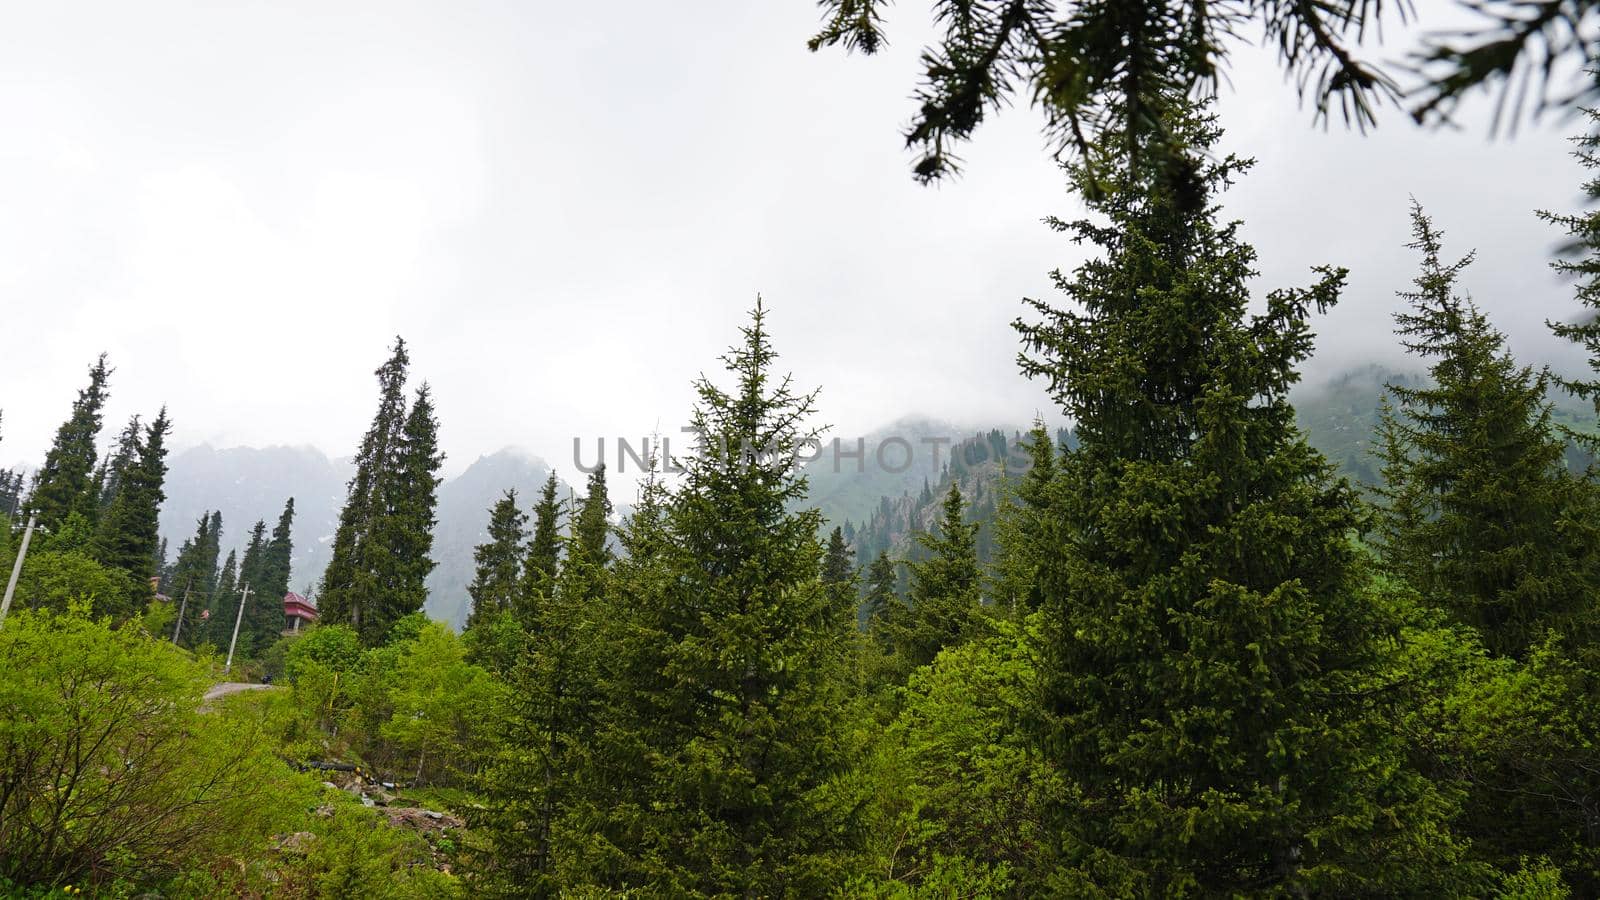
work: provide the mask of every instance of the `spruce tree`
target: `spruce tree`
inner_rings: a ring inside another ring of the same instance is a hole
[[[169,596],[183,613],[179,642],[193,647],[211,637],[220,610],[213,606],[215,589],[217,585],[217,563],[220,550],[221,528],[221,512],[207,512],[197,520],[195,534],[182,545],[172,568],[171,584],[168,590]]]
[[[553,473],[545,485],[539,507],[544,534],[569,546],[558,572],[553,566],[560,547],[548,548],[549,571],[529,561],[526,580],[537,586],[520,594],[517,616],[525,635],[518,664],[512,669],[506,706],[499,720],[500,748],[483,779],[486,801],[475,822],[488,837],[491,851],[485,858],[486,888],[496,896],[556,896],[580,870],[573,865],[596,817],[614,815],[616,802],[627,800],[594,776],[621,768],[602,764],[595,734],[604,710],[605,686],[624,680],[617,673],[644,674],[624,652],[634,633],[612,610],[632,608],[631,602],[593,594],[603,575],[599,564],[577,546],[577,535],[556,536],[556,482]],[[653,583],[664,538],[662,524],[663,490],[653,474],[641,488],[637,507],[617,535],[626,553],[605,583],[631,598]],[[537,528],[532,550],[541,549]],[[614,734],[620,710],[612,710]]]
[[[1407,350],[1430,362],[1431,385],[1419,387],[1388,386],[1396,406],[1383,414],[1380,432],[1385,486],[1378,490],[1385,502],[1379,521],[1385,563],[1427,598],[1478,630],[1492,652],[1521,657],[1551,629],[1571,636],[1593,630],[1595,594],[1600,585],[1600,533],[1593,485],[1564,469],[1565,445],[1553,428],[1547,392],[1551,376],[1516,364],[1503,339],[1473,302],[1457,294],[1456,283],[1473,256],[1446,265],[1441,259],[1441,235],[1418,206],[1413,205],[1413,247],[1423,255],[1415,290],[1400,294],[1411,308],[1396,315],[1397,330]]]
[[[259,576],[261,583],[258,589],[264,598],[280,600],[288,593],[292,569],[293,549],[292,530],[295,511],[295,500],[289,497],[275,525],[265,550]]]
[[[1557,272],[1577,280],[1575,296],[1582,309],[1576,321],[1546,323],[1556,335],[1581,345],[1587,353],[1591,372],[1588,378],[1561,379],[1560,384],[1572,394],[1592,403],[1597,417],[1600,417],[1600,207],[1591,206],[1589,211],[1576,214],[1561,214],[1541,210],[1537,214],[1543,221],[1563,227],[1571,240],[1569,258],[1556,260],[1551,264]],[[1582,189],[1592,201],[1600,196],[1600,131],[1593,131],[1575,139],[1574,155],[1582,167],[1592,173]],[[1600,436],[1582,433],[1568,434],[1586,445],[1592,454],[1600,455]],[[1600,124],[1600,110],[1590,109],[1584,113],[1591,125]]]
[[[830,533],[820,569],[820,577],[823,584],[832,587],[848,586],[853,589],[855,585],[855,571],[852,560],[853,552],[845,542],[842,528],[836,526]]]
[[[1030,463],[1014,487],[1009,484],[1003,486],[1000,502],[994,519],[994,528],[998,551],[991,577],[991,590],[995,605],[1016,617],[1022,617],[1036,606],[1036,577],[1042,557],[1055,540],[1050,533],[1049,488],[1055,476],[1055,462],[1060,449],[1041,420],[1036,420],[1023,447]]]
[[[96,495],[99,510],[103,512],[110,506],[120,489],[122,479],[127,470],[134,465],[138,457],[143,435],[139,415],[134,415],[119,435],[115,451],[103,462],[102,471],[96,476],[97,488]]]
[[[428,596],[426,581],[436,564],[431,556],[436,519],[437,489],[441,481],[438,474],[444,459],[438,443],[438,424],[429,384],[424,382],[416,392],[408,415],[403,426],[395,476],[389,483],[392,490],[387,528],[381,531],[389,542],[387,556],[392,566],[387,589],[380,597],[379,609],[382,622],[375,623],[385,635],[389,626],[403,617],[422,610]]]
[[[1297,430],[1287,393],[1311,347],[1307,316],[1336,302],[1345,272],[1324,267],[1312,288],[1272,291],[1259,315],[1247,315],[1256,254],[1218,214],[1215,197],[1247,163],[1211,152],[1220,134],[1208,118],[1186,113],[1165,124],[1197,153],[1180,180],[1165,166],[1072,172],[1096,220],[1052,224],[1102,253],[1054,280],[1072,303],[1064,310],[1030,299],[1037,322],[1021,322],[1024,372],[1043,379],[1075,427],[1079,444],[1061,459],[1047,502],[1056,535],[1039,567],[1038,716],[1030,724],[1038,754],[1064,782],[1047,809],[1059,841],[1049,890],[1058,895],[1270,895],[1445,894],[1473,890],[1457,881],[1459,848],[1443,835],[1449,800],[1406,764],[1406,749],[1369,695],[1393,622],[1370,596],[1350,537],[1362,518],[1357,496]]]
[[[974,545],[978,524],[963,522],[964,504],[958,483],[953,480],[942,504],[942,516],[934,533],[918,533],[917,542],[927,555],[923,559],[907,561],[911,576],[910,590],[904,601],[893,605],[884,626],[884,634],[907,670],[931,663],[940,650],[960,644],[975,636],[981,628],[980,595],[980,573]]]
[[[491,509],[488,530],[488,540],[475,548],[474,555],[476,566],[474,579],[467,589],[473,604],[466,623],[469,628],[489,619],[512,611],[519,595],[527,517],[517,506],[515,489],[509,489]]]
[[[560,506],[556,498],[558,483],[555,473],[550,472],[533,513],[534,524],[533,533],[526,552],[520,589],[518,616],[526,623],[532,620],[531,609],[540,597],[548,596],[553,589],[553,583],[559,571],[561,539],[559,532]]]
[[[888,557],[887,551],[881,551],[868,568],[865,577],[865,595],[862,603],[861,620],[862,627],[872,632],[881,634],[883,618],[895,603],[899,602],[897,591],[898,577],[894,564]]]
[[[560,518],[563,509],[555,498],[555,472],[550,472],[539,495],[539,502],[533,505],[533,537],[528,543],[528,555],[523,566],[523,579],[526,589],[537,591],[554,579],[562,557],[562,540]]]
[[[96,558],[102,564],[125,572],[129,581],[126,613],[131,615],[140,611],[152,595],[151,580],[160,574],[156,566],[156,555],[159,548],[159,509],[165,498],[164,485],[167,471],[165,439],[172,428],[163,407],[156,419],[145,428],[142,435],[135,435],[119,453],[110,501],[101,517],[96,537]]]
[[[841,741],[842,661],[846,644],[826,621],[829,598],[819,581],[818,512],[793,508],[805,498],[805,480],[794,464],[795,455],[815,433],[804,429],[815,395],[795,393],[789,378],[774,378],[764,309],[758,301],[742,343],[722,358],[737,384],[729,392],[702,378],[691,423],[702,439],[703,452],[685,460],[679,487],[661,509],[661,539],[642,541],[652,549],[649,563],[615,576],[607,616],[604,726],[592,742],[600,770],[579,776],[597,788],[587,813],[595,827],[581,851],[590,877],[604,886],[678,895],[815,896],[826,890],[824,858],[846,847],[851,831],[823,798],[824,786],[850,763]]]
[[[198,643],[206,639],[217,645],[224,654],[227,650],[227,644],[232,640],[232,629],[238,609],[240,583],[237,551],[230,549],[219,570],[210,605],[213,611],[200,626],[190,643]],[[248,635],[243,633],[243,623],[241,623],[241,640],[249,641]]]
[[[79,392],[68,420],[61,425],[41,467],[35,474],[28,508],[38,516],[39,524],[52,531],[63,525],[72,512],[81,512],[92,522],[99,505],[99,495],[91,496],[92,476],[98,458],[97,441],[102,425],[102,410],[108,396],[108,381],[111,370],[106,367],[106,354],[102,354],[90,369],[88,386]]]
[[[420,610],[426,598],[425,579],[434,566],[430,556],[440,456],[437,445],[437,426],[427,385],[422,387],[408,416],[404,389],[409,361],[403,340],[398,337],[389,360],[375,372],[379,385],[379,407],[356,455],[356,473],[350,482],[331,557],[318,597],[322,620],[351,625],[369,647],[383,642],[391,625],[404,615]]]
[[[585,555],[590,562],[603,566],[610,562],[611,554],[608,543],[612,505],[608,497],[605,475],[605,467],[603,463],[589,476],[585,495],[573,520],[573,546],[576,551]]]
[[[250,587],[249,597],[244,597],[237,652],[240,657],[249,658],[258,654],[278,638],[284,624],[281,592],[275,596],[263,589],[267,581],[269,542],[265,521],[259,519],[252,527],[244,553],[240,558],[237,580],[239,589]],[[234,616],[241,615],[237,605],[242,597],[235,596],[227,612],[227,621],[231,627]]]

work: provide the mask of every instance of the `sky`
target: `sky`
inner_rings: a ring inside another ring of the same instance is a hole
[[[976,424],[1024,423],[1052,404],[1014,365],[1022,296],[1051,297],[1049,270],[1074,266],[1087,252],[1040,225],[1042,217],[1080,213],[1025,102],[990,118],[964,152],[965,174],[933,188],[914,183],[900,133],[912,115],[918,53],[931,32],[925,2],[890,6],[890,50],[873,58],[804,49],[819,17],[809,0],[535,4],[508,1],[150,3],[8,3],[0,18],[0,371],[0,461],[37,464],[99,351],[115,366],[104,441],[131,415],[169,406],[176,446],[310,444],[335,457],[353,452],[376,404],[373,372],[397,333],[411,345],[413,379],[433,385],[449,473],[507,445],[520,445],[570,471],[573,440],[674,432],[687,418],[695,376],[710,373],[760,293],[781,359],[800,384],[820,386],[820,422],[847,438],[914,414]],[[1533,218],[1535,208],[1577,209],[1582,175],[1567,153],[1576,121],[1555,119],[1493,141],[1476,113],[1457,131],[1422,131],[1392,108],[1371,135],[1315,126],[1268,54],[1240,47],[1219,104],[1230,150],[1258,158],[1258,166],[1224,201],[1260,252],[1259,292],[1308,282],[1317,263],[1351,268],[1345,300],[1320,322],[1313,380],[1365,362],[1398,360],[1388,320],[1417,263],[1406,244],[1411,196],[1427,206],[1453,254],[1478,250],[1464,283],[1528,362],[1570,364],[1578,356],[1545,335],[1543,320],[1573,314],[1570,288],[1546,269],[1559,235]],[[1369,57],[1398,60],[1411,38],[1394,28]],[[1443,23],[1441,4],[1422,2],[1421,19]]]

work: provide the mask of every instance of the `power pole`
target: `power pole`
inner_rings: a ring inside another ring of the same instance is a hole
[[[19,551],[3,597],[3,601],[0,601],[0,627],[3,627],[3,623],[9,611],[35,526],[37,517],[31,513],[29,518]]]
[[[175,625],[173,637],[171,641],[173,645],[177,645],[186,610],[187,603],[190,593],[190,588],[187,584]]]
[[[234,654],[243,611],[251,590],[247,582],[243,588],[235,624],[230,642],[230,648],[225,666],[224,675],[231,671],[231,664]]]

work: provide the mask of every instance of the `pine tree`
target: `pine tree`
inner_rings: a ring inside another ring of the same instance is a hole
[[[1004,487],[994,520],[994,528],[999,550],[993,569],[991,591],[996,605],[1020,618],[1036,606],[1036,577],[1042,557],[1057,542],[1051,531],[1049,509],[1049,490],[1056,473],[1055,464],[1059,448],[1041,419],[1036,421],[1024,446],[1030,463],[1015,487]]]
[[[893,605],[883,628],[886,638],[907,669],[931,663],[941,649],[958,645],[975,636],[981,627],[980,598],[980,573],[975,549],[976,523],[963,522],[964,504],[958,483],[953,480],[942,504],[942,516],[934,533],[918,533],[917,542],[927,555],[922,559],[907,562],[911,575],[910,591],[904,601]]]
[[[605,467],[602,463],[589,477],[585,496],[579,506],[573,522],[574,549],[592,562],[602,567],[611,561],[611,552],[608,546],[612,505],[608,497],[605,475]]]
[[[436,523],[437,489],[441,480],[437,474],[445,458],[438,445],[438,425],[429,385],[425,382],[418,389],[402,430],[396,477],[389,482],[392,492],[388,528],[383,531],[390,543],[387,556],[393,566],[387,590],[379,600],[382,633],[386,634],[389,625],[403,617],[422,610],[428,596],[426,581],[437,563],[431,558],[434,527]]]
[[[107,383],[111,372],[106,365],[106,355],[102,353],[89,372],[90,384],[80,391],[67,421],[60,426],[42,467],[35,473],[33,487],[29,497],[29,507],[38,517],[39,524],[50,530],[58,529],[72,512],[82,512],[91,522],[98,509],[99,496],[91,496],[92,476],[98,458],[97,441],[102,425],[102,410],[108,396]]]
[[[886,551],[881,551],[866,571],[865,586],[866,592],[863,601],[861,616],[862,627],[881,636],[883,618],[894,605],[900,602],[897,592],[898,574]]]
[[[589,554],[577,548],[577,535],[556,536],[556,481],[553,473],[544,487],[539,508],[543,533],[569,546],[561,566],[554,569],[560,546],[549,547],[540,565],[531,562],[541,551],[537,526],[525,579],[538,586],[521,594],[517,614],[524,638],[518,663],[511,673],[507,707],[500,721],[500,750],[483,778],[486,802],[475,823],[488,835],[492,851],[485,860],[490,893],[500,896],[554,896],[567,887],[560,874],[560,847],[578,838],[595,816],[612,813],[614,795],[597,789],[588,776],[596,774],[594,737],[608,679],[600,674],[627,658],[617,651],[625,642],[604,639],[624,628],[609,613],[616,601],[593,593],[604,573]],[[617,537],[627,553],[606,582],[629,594],[652,581],[663,542],[661,486],[652,474],[641,488],[638,506]]]
[[[759,896],[821,894],[821,857],[844,847],[851,830],[821,798],[821,787],[850,763],[841,741],[842,661],[845,644],[826,622],[827,595],[818,580],[817,511],[792,511],[805,495],[805,480],[793,464],[796,451],[815,434],[803,430],[815,395],[795,393],[788,378],[774,379],[764,310],[758,301],[742,343],[722,358],[738,384],[730,393],[702,378],[692,422],[705,450],[684,462],[680,487],[661,510],[662,538],[641,540],[653,553],[648,564],[616,574],[607,613],[604,726],[592,741],[600,771],[584,774],[583,782],[597,786],[587,812],[596,826],[583,851],[590,876],[605,886],[662,893]]]
[[[95,479],[98,508],[102,513],[110,507],[120,489],[123,476],[137,461],[143,436],[139,415],[134,415],[119,435],[116,448],[113,454],[107,457]]]
[[[194,635],[194,644],[207,640],[218,646],[226,654],[228,644],[232,639],[232,628],[238,612],[237,606],[240,598],[240,584],[237,551],[230,549],[219,571],[212,595],[213,599],[209,606],[213,610]],[[248,635],[244,634],[241,621],[241,639],[248,642]]]
[[[836,526],[830,533],[823,555],[819,575],[820,580],[830,597],[827,615],[834,626],[841,629],[849,629],[855,626],[858,614],[858,579],[853,560],[854,553],[845,540],[842,528]]]
[[[1492,652],[1520,656],[1542,641],[1548,628],[1572,635],[1594,629],[1593,597],[1600,586],[1600,534],[1593,486],[1564,468],[1565,446],[1553,429],[1547,393],[1550,375],[1518,365],[1506,349],[1504,338],[1470,300],[1457,295],[1456,284],[1471,255],[1449,265],[1441,261],[1441,236],[1419,207],[1413,206],[1413,244],[1424,256],[1415,290],[1401,294],[1411,309],[1396,316],[1397,330],[1409,351],[1430,361],[1431,387],[1388,386],[1397,406],[1384,412],[1380,432],[1385,486],[1379,490],[1385,502],[1379,521],[1386,564],[1429,599],[1479,631]]]
[[[109,503],[101,517],[96,537],[96,557],[103,565],[123,571],[130,581],[126,612],[131,615],[140,611],[153,594],[151,583],[160,573],[156,566],[156,556],[159,546],[159,509],[165,498],[164,485],[167,471],[165,439],[171,428],[164,406],[155,420],[130,440],[124,435],[124,447],[118,451]]]
[[[1592,402],[1596,415],[1600,418],[1600,207],[1592,207],[1588,212],[1577,214],[1559,214],[1541,210],[1537,214],[1543,221],[1563,227],[1571,239],[1573,258],[1556,260],[1551,264],[1557,272],[1577,279],[1575,294],[1582,311],[1577,321],[1546,323],[1557,336],[1580,344],[1588,354],[1591,376],[1587,378],[1561,379],[1560,384],[1575,396]],[[1594,173],[1582,187],[1590,199],[1600,198],[1600,130],[1575,138],[1574,154],[1583,168]],[[1568,436],[1584,444],[1592,454],[1600,455],[1600,436],[1569,431]],[[1591,125],[1600,124],[1600,110],[1590,109],[1584,112]]]
[[[466,622],[469,628],[483,621],[512,611],[519,595],[527,517],[517,506],[515,489],[509,489],[491,509],[487,541],[477,546],[474,552],[476,567],[474,579],[467,589],[474,604]]]
[[[180,631],[180,643],[190,647],[214,638],[213,630],[220,611],[212,605],[218,577],[217,564],[219,556],[222,524],[220,512],[207,512],[197,520],[195,534],[182,545],[173,565],[169,595],[182,611],[183,619]]]
[[[1261,315],[1247,316],[1255,255],[1232,224],[1220,224],[1214,197],[1247,163],[1208,153],[1220,135],[1197,113],[1167,123],[1202,157],[1192,160],[1193,179],[1176,183],[1162,166],[1073,172],[1097,220],[1053,225],[1103,252],[1055,281],[1072,302],[1068,310],[1029,300],[1040,322],[1022,323],[1024,372],[1044,379],[1076,429],[1079,445],[1063,457],[1047,502],[1057,535],[1039,569],[1038,718],[1030,724],[1038,752],[1065,782],[1047,810],[1060,841],[1050,890],[1059,895],[1267,895],[1444,894],[1475,890],[1459,882],[1458,845],[1442,837],[1450,799],[1407,765],[1406,746],[1368,704],[1392,620],[1369,595],[1350,536],[1362,519],[1357,497],[1296,429],[1287,393],[1311,347],[1307,316],[1336,302],[1345,272],[1323,268],[1314,287],[1269,293]]]
[[[295,511],[295,501],[290,497],[286,502],[265,549],[259,575],[260,583],[259,590],[263,598],[273,601],[281,600],[288,592],[292,570],[293,548],[292,530]]]
[[[558,482],[555,473],[550,472],[533,512],[534,524],[533,533],[526,552],[520,590],[518,616],[526,623],[532,621],[531,606],[537,604],[539,598],[549,596],[559,570],[561,539],[559,532],[560,506],[557,499]]]
[[[237,580],[239,589],[250,587],[250,594],[245,597],[240,625],[237,655],[243,658],[252,658],[276,640],[283,626],[282,593],[275,596],[263,590],[267,577],[269,542],[265,521],[259,519],[252,527],[244,552],[240,558]],[[234,616],[240,615],[237,605],[241,598],[236,596],[228,610],[228,621],[230,625]]]
[[[152,560],[155,571],[160,580],[159,585],[160,590],[165,591],[170,587],[170,571],[167,538],[161,537]]]
[[[422,387],[408,416],[404,390],[409,360],[403,340],[397,338],[391,357],[376,373],[379,385],[379,408],[356,456],[356,473],[351,481],[318,600],[323,621],[351,624],[367,645],[381,644],[394,621],[421,608],[426,598],[425,580],[434,565],[429,556],[438,479],[436,473],[442,461],[437,445],[437,426],[427,385]]]

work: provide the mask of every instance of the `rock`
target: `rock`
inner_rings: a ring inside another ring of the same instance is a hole
[[[279,852],[295,854],[304,854],[309,844],[316,839],[316,834],[302,831],[280,836],[274,839],[273,848]]]

